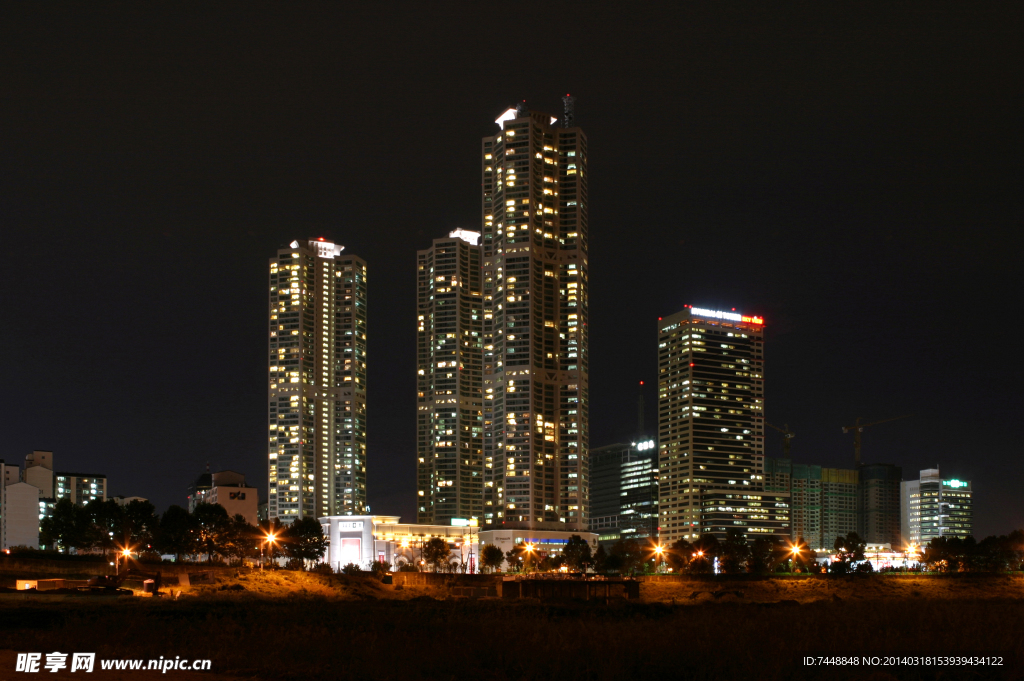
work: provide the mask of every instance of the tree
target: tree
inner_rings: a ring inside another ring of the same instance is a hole
[[[750,548],[749,557],[747,563],[748,572],[763,574],[771,571],[778,562],[779,552],[779,543],[766,537],[758,537],[754,541]]]
[[[617,558],[618,570],[623,574],[632,574],[639,569],[644,560],[643,549],[642,545],[637,540],[631,539],[621,539],[614,544],[611,550],[612,557]]]
[[[680,572],[686,569],[690,561],[695,550],[692,544],[685,539],[679,539],[671,545],[665,553],[665,558],[674,572]]]
[[[850,532],[844,537],[837,537],[834,543],[833,547],[838,557],[838,562],[846,567],[836,569],[841,572],[848,571],[852,563],[865,560],[865,550],[866,544],[859,536],[856,532]]]
[[[200,503],[196,505],[193,515],[194,527],[197,533],[197,548],[200,553],[206,553],[208,561],[212,561],[215,555],[221,555],[225,553],[226,536],[231,525],[231,520],[224,507],[219,504]]]
[[[305,564],[321,560],[327,547],[327,539],[319,522],[314,518],[307,516],[293,522],[284,532],[283,542],[284,550],[289,557],[301,559]]]
[[[593,562],[589,543],[578,535],[572,535],[561,552],[569,568],[574,571],[582,571]]]
[[[697,573],[709,573],[713,571],[714,559],[720,555],[721,551],[721,547],[716,535],[709,533],[703,533],[693,544],[694,551],[689,566],[689,571]]]
[[[480,550],[480,556],[481,566],[491,572],[499,571],[505,558],[505,556],[501,549],[493,544],[487,544]]]
[[[389,573],[392,567],[390,563],[385,560],[376,560],[371,562],[370,569],[371,574],[381,580]]]
[[[62,498],[55,505],[52,514],[43,519],[40,524],[40,543],[48,547],[56,547],[65,552],[72,548],[77,549],[86,547],[86,535],[89,524],[88,515],[83,507],[77,506],[67,498]]]
[[[186,509],[176,505],[172,505],[163,514],[160,521],[160,531],[158,543],[162,552],[174,555],[177,561],[186,555],[192,555],[196,552],[197,538],[193,519]]]
[[[225,528],[222,536],[223,550],[226,555],[236,560],[240,560],[248,556],[258,555],[258,547],[261,537],[256,527],[248,523],[244,516],[236,514]]]
[[[747,562],[750,555],[750,550],[746,538],[739,528],[728,528],[726,538],[721,547],[720,567],[722,572],[729,574],[739,573],[745,571]]]
[[[147,501],[134,500],[122,507],[119,522],[119,530],[115,532],[115,536],[120,538],[124,547],[133,551],[142,552],[152,548],[159,529],[159,518],[153,504]]]
[[[525,543],[518,543],[511,549],[505,553],[505,558],[509,565],[509,570],[517,572],[523,570],[524,558],[526,551]]]
[[[423,560],[429,565],[433,565],[433,571],[436,572],[447,570],[448,558],[451,552],[448,543],[442,538],[438,537],[434,537],[424,543],[422,549]]]
[[[93,499],[85,505],[84,509],[88,517],[88,525],[85,535],[86,547],[107,550],[114,550],[121,539],[120,535],[122,520],[124,513],[122,507],[112,500]]]
[[[608,560],[608,556],[603,546],[599,544],[598,548],[593,557],[595,571],[599,573],[605,572],[608,568],[607,564]]]

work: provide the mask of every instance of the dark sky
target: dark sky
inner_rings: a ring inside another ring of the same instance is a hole
[[[590,140],[591,388],[592,447],[630,436],[635,428],[636,381],[656,382],[656,319],[691,304],[765,316],[768,420],[793,427],[795,460],[839,467],[852,464],[852,443],[839,429],[855,418],[913,417],[865,431],[864,459],[902,464],[905,478],[933,465],[976,484],[978,537],[1023,526],[1021,309],[1021,4],[920,3],[846,13],[710,5],[704,10],[634,3],[524,3],[384,3],[382,13],[358,15],[348,5],[129,5],[99,10],[84,4],[9,4],[0,23],[0,225],[3,242],[1,458],[19,461],[33,448],[53,449],[58,469],[107,473],[112,494],[148,496],[160,508],[185,501],[187,483],[206,466],[237,469],[265,487],[267,261],[281,243],[317,235],[337,240],[369,263],[369,497],[373,511],[414,516],[415,252],[454,227],[479,227],[479,142],[500,112],[518,100],[556,114],[564,92],[577,96],[577,120]],[[649,390],[647,419],[654,422],[656,395]],[[780,440],[768,437],[768,453],[780,453]]]

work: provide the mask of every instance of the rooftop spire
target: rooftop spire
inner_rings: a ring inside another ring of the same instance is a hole
[[[563,120],[563,127],[568,128],[574,127],[574,108],[575,98],[569,94],[562,97],[564,111]]]

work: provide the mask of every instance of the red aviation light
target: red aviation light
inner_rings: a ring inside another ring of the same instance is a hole
[[[641,380],[639,383],[640,386],[644,385],[644,381]]]
[[[690,363],[689,365],[690,367],[694,367],[695,365],[694,363]]]

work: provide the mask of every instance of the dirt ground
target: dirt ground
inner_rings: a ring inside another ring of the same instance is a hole
[[[1015,575],[896,576],[876,575],[860,576],[852,575],[842,578],[769,579],[752,581],[708,581],[646,582],[641,585],[641,600],[645,602],[673,603],[680,605],[714,602],[738,602],[767,603],[783,601],[795,601],[802,604],[825,600],[851,600],[938,599],[1024,599],[1024,576]]]

